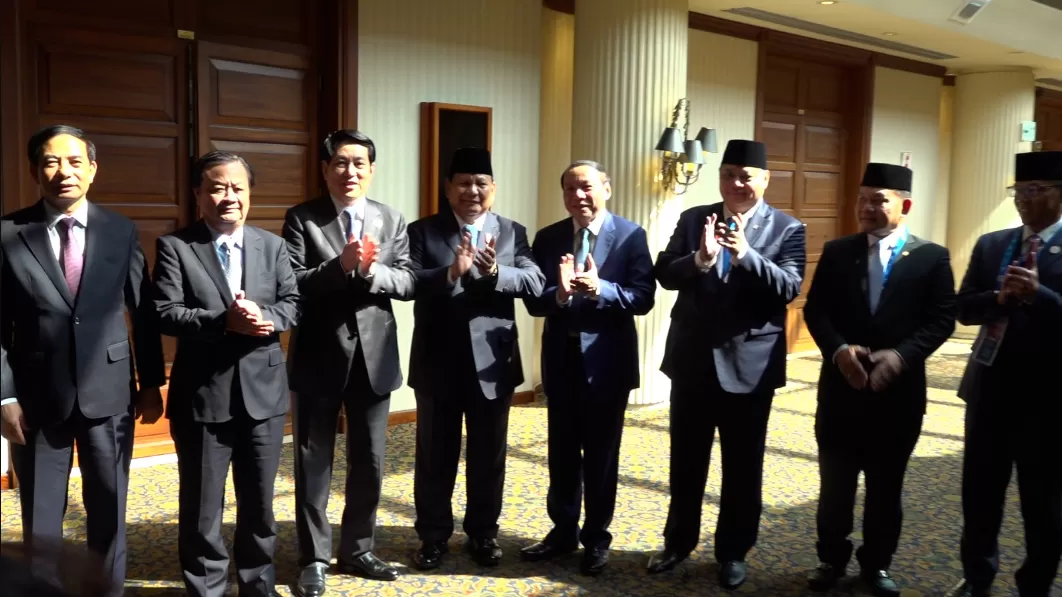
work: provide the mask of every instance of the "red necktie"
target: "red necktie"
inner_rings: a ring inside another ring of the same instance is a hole
[[[73,231],[76,221],[71,217],[67,217],[60,220],[60,224],[63,228],[62,249],[62,259],[65,278],[72,295],[77,297],[83,266],[83,256],[76,243]]]

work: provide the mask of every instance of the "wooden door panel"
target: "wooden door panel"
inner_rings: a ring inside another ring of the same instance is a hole
[[[188,223],[191,211],[187,185],[188,123],[186,43],[174,38],[153,38],[112,33],[103,34],[38,22],[27,26],[25,80],[27,131],[54,124],[69,124],[83,129],[97,146],[98,171],[89,197],[93,202],[128,216],[137,224],[139,239],[150,267],[155,261],[155,238]],[[84,10],[86,15],[107,18],[124,3],[112,1],[97,4],[37,0],[37,7],[43,10]],[[169,442],[168,424],[165,419],[151,426],[137,425],[135,456],[145,455],[140,446]],[[163,20],[171,7],[166,3],[144,2],[146,12],[138,18]],[[163,345],[168,359],[173,357],[174,341],[166,338]]]
[[[1042,144],[1041,150],[1046,151],[1062,150],[1062,92],[1042,88],[1037,90],[1036,114],[1037,130],[1037,138]]]

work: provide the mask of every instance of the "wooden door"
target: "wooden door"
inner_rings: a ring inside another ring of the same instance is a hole
[[[801,220],[807,228],[807,265],[800,297],[790,305],[787,321],[789,351],[796,352],[815,349],[815,344],[804,324],[802,310],[808,289],[825,242],[842,234],[845,186],[847,133],[846,126],[846,90],[851,83],[847,70],[839,66],[812,63],[768,54],[761,82],[763,108],[760,126],[760,138],[766,144],[771,180],[764,199],[771,205]]]
[[[175,37],[136,36],[115,32],[101,33],[50,23],[46,13],[40,21],[29,24],[25,31],[24,74],[24,123],[27,131],[54,124],[69,124],[83,129],[96,144],[99,169],[88,198],[95,203],[128,216],[137,224],[141,243],[150,267],[155,263],[155,238],[188,224],[192,216],[188,185],[188,102],[186,44]],[[165,418],[152,425],[136,426],[137,456],[171,451],[168,424]],[[24,178],[21,207],[38,200],[28,176]],[[173,338],[163,339],[168,363],[176,352]],[[98,12],[106,5],[63,3],[66,7],[84,6]],[[148,10],[143,18],[158,16]]]
[[[1062,151],[1062,92],[1040,88],[1037,92],[1036,112],[1037,132],[1037,138],[1041,145],[1041,151]]]

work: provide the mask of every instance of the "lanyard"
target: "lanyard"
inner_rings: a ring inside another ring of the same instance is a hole
[[[1024,228],[1018,228],[1014,237],[1008,246],[1004,253],[997,279],[997,290],[1000,286],[1009,266],[1012,265],[1015,255],[1023,241],[1022,237]],[[1051,238],[1045,242],[1042,242],[1039,252],[1037,254],[1037,262],[1042,256],[1043,251],[1049,246],[1062,239],[1062,228],[1059,228]]]
[[[886,285],[891,272],[891,270],[898,259],[905,244],[908,238],[908,232],[905,226],[900,237],[899,237],[895,246],[892,250],[891,256],[882,273],[882,289]]]

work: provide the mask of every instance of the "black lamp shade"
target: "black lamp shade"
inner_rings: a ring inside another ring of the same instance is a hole
[[[704,164],[703,150],[700,140],[687,140],[684,144],[684,154],[682,161],[683,163],[698,164]]]
[[[701,128],[696,138],[696,140],[700,141],[703,151],[706,151],[710,153],[718,153],[716,129]]]
[[[655,149],[661,151],[665,151],[679,154],[684,152],[683,139],[680,129],[673,127],[666,128]]]

